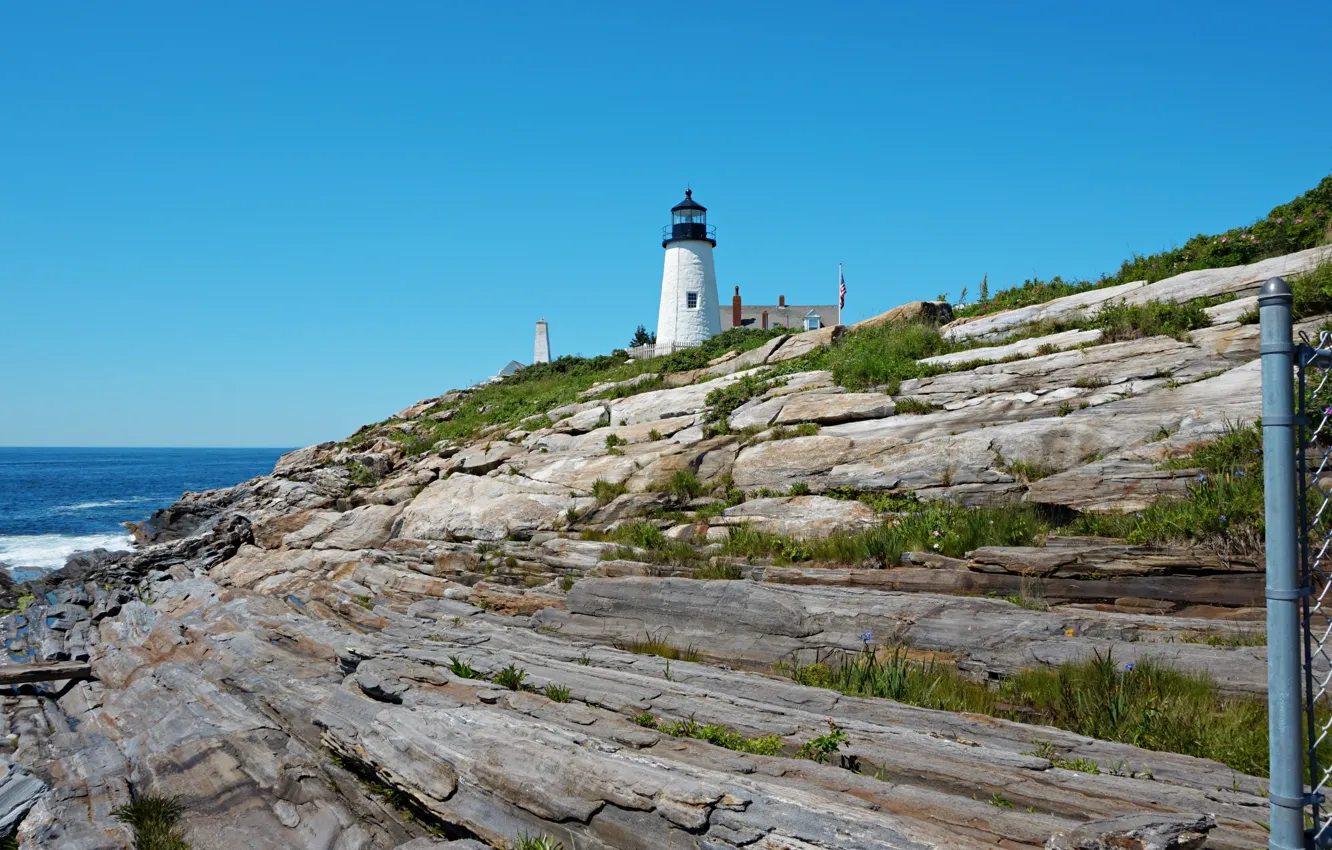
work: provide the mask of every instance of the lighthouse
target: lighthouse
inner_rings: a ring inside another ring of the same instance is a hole
[[[698,345],[721,331],[713,253],[716,244],[715,229],[706,224],[706,208],[692,199],[692,191],[687,189],[684,200],[672,208],[672,223],[664,228],[662,243],[665,255],[655,353],[659,355]]]
[[[536,322],[533,364],[550,362],[550,350],[548,324],[544,317]]]

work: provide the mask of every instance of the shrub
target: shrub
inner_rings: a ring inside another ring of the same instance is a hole
[[[614,449],[620,446],[627,444],[627,441],[614,433],[606,435],[604,443],[606,448],[609,450]]]
[[[793,497],[810,495],[811,489],[807,483],[803,482],[796,482],[791,485],[788,491],[788,495]]]

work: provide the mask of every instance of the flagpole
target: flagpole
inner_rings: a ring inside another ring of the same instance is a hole
[[[843,311],[841,289],[843,278],[842,268],[843,264],[839,261],[839,272],[838,276],[839,280],[838,285],[839,324],[844,324],[842,314]]]

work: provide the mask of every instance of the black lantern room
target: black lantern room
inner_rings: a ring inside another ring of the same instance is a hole
[[[698,240],[710,242],[715,247],[715,227],[708,226],[706,222],[706,208],[692,199],[692,190],[687,189],[684,200],[672,208],[672,224],[663,229],[663,248],[673,241],[682,240]]]

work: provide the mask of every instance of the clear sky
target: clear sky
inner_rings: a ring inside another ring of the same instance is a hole
[[[1332,2],[1309,2],[753,3],[160,2],[6,2],[0,17],[0,445],[293,446],[342,437],[415,401],[489,376],[510,359],[530,360],[535,319],[548,318],[554,354],[598,354],[626,344],[636,324],[655,325],[662,256],[658,233],[689,182],[718,230],[717,275],[724,298],[738,284],[748,302],[832,300],[838,261],[846,263],[848,322],[913,299],[971,288],[988,272],[992,290],[1031,276],[1092,276],[1117,269],[1122,258],[1251,221],[1332,173]]]

